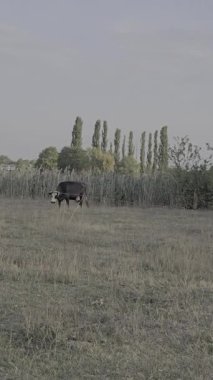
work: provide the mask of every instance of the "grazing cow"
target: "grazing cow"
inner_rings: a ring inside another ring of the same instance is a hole
[[[49,195],[51,195],[51,203],[54,204],[58,201],[59,208],[61,205],[61,201],[65,200],[67,204],[68,207],[69,205],[69,200],[74,200],[82,207],[83,202],[84,198],[87,206],[88,208],[89,206],[87,198],[86,187],[85,183],[80,182],[68,181],[64,181],[66,182],[61,182],[57,187],[56,191],[49,192]]]

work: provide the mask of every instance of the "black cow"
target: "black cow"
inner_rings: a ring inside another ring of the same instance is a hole
[[[69,207],[69,200],[74,200],[82,207],[83,202],[84,198],[87,206],[88,207],[89,206],[87,198],[86,187],[85,183],[79,182],[70,181],[60,182],[59,184],[56,191],[49,192],[49,195],[51,195],[51,203],[55,203],[58,201],[59,208],[61,205],[61,203],[64,199]]]

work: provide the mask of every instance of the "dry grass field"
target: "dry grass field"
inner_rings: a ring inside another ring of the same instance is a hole
[[[75,204],[68,211],[64,204],[60,210],[48,202],[0,199],[0,379],[41,379],[53,380],[86,379],[111,380],[115,379],[174,380],[209,380],[213,378],[213,212],[164,209],[110,208],[93,207],[74,210]]]

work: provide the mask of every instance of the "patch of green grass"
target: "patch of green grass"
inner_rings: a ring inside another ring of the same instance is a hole
[[[47,202],[2,200],[0,207],[0,362],[0,379],[106,379],[207,380],[212,378],[213,368],[212,342],[213,288],[213,247],[212,242],[213,212],[159,209],[115,208],[66,209],[59,210]]]

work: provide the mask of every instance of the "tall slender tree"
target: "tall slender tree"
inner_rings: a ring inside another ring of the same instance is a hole
[[[158,131],[156,130],[154,134],[154,151],[153,164],[152,168],[153,172],[157,172],[156,171],[158,167]]]
[[[135,147],[134,149],[133,138],[133,133],[131,130],[129,134],[128,149],[128,155],[129,157],[133,157],[134,155]]]
[[[95,148],[100,148],[100,135],[101,125],[101,121],[99,120],[97,120],[94,127],[94,131],[92,139],[92,147]]]
[[[103,124],[102,136],[101,149],[104,152],[108,151],[107,150],[107,146],[108,142],[107,138],[108,132],[108,128],[107,121],[104,121]]]
[[[152,133],[149,133],[148,145],[147,158],[147,171],[149,172],[151,171],[152,163]]]
[[[71,148],[81,149],[82,147],[82,127],[83,123],[82,119],[78,116],[75,121],[75,123],[73,127],[72,135]]]
[[[141,136],[141,141],[140,139],[141,144],[140,151],[140,171],[142,175],[145,171],[145,146],[146,136],[146,132],[144,131]]]
[[[115,132],[114,139],[114,154],[115,162],[115,166],[117,166],[120,160],[120,142],[121,134],[121,130],[117,128]]]
[[[122,159],[124,159],[126,154],[126,137],[125,134],[123,138],[122,149]]]
[[[167,126],[163,126],[160,131],[160,136],[159,155],[159,169],[162,171],[166,171],[168,168],[168,130]]]

